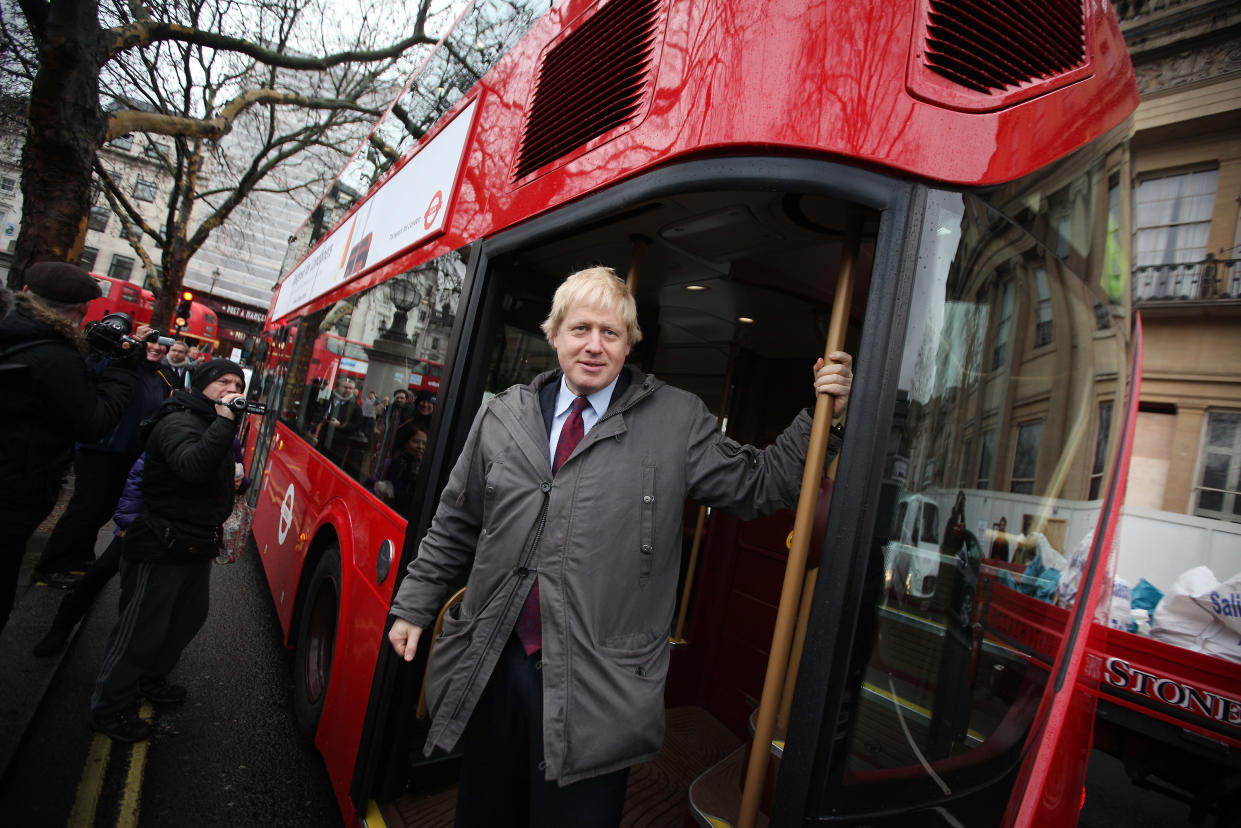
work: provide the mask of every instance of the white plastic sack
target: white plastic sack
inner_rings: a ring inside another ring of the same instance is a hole
[[[1093,529],[1082,538],[1069,557],[1067,567],[1060,579],[1057,586],[1057,605],[1069,608],[1075,601],[1093,539]]]
[[[1156,608],[1152,628],[1152,637],[1173,644],[1241,664],[1241,632],[1224,624],[1223,619],[1236,620],[1222,613],[1224,596],[1230,594],[1227,589],[1221,590],[1221,586],[1209,567],[1201,566],[1182,573]],[[1216,601],[1221,609],[1220,615],[1206,608],[1212,606],[1211,593],[1218,593]],[[1232,578],[1226,583],[1233,583],[1238,579]]]
[[[1241,636],[1241,573],[1237,573],[1226,581],[1220,583],[1208,591],[1198,593],[1193,596],[1195,602],[1221,624]]]
[[[1063,573],[1068,566],[1068,560],[1059,552],[1053,548],[1045,536],[1040,533],[1036,535],[1037,553],[1044,568],[1057,570]]]
[[[1199,566],[1181,573],[1155,609],[1152,625],[1152,635],[1158,639],[1166,635],[1186,636],[1196,638],[1206,633],[1215,622],[1215,618],[1200,606],[1193,596],[1209,593],[1218,587],[1218,580],[1207,566]]]
[[[1109,616],[1109,625],[1113,628],[1128,631],[1133,623],[1133,616],[1131,604],[1132,593],[1130,585],[1123,578],[1116,578],[1113,583]]]

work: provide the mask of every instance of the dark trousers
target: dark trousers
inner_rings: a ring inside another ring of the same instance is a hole
[[[493,828],[497,826],[548,828],[612,828],[620,824],[628,776],[628,768],[561,787],[544,779],[543,766],[541,652],[527,656],[515,635],[510,638],[464,733],[464,756],[458,791],[455,825],[459,828]]]
[[[116,453],[79,449],[74,458],[75,481],[73,493],[63,515],[57,522],[35,567],[41,573],[61,572],[78,565],[87,564],[95,558],[94,550],[100,528],[110,519],[117,506],[127,475],[137,456],[127,453]]]
[[[53,622],[53,628],[72,629],[86,613],[109,580],[118,573],[120,567],[122,540],[122,536],[114,536],[110,543],[75,585],[62,600]]]
[[[11,612],[15,597],[17,584],[21,566],[30,537],[55,506],[55,495],[45,505],[32,507],[27,504],[6,502],[0,503],[0,630],[4,627]]]
[[[140,686],[157,683],[172,670],[184,649],[195,636],[207,618],[209,606],[209,583],[212,560],[171,563],[134,562],[121,557],[121,594],[118,617],[104,654],[91,703],[92,714],[99,717],[111,716],[134,706],[140,697]]]

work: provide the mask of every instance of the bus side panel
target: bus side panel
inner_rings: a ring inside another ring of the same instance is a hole
[[[351,811],[348,794],[378,655],[385,639],[383,634],[396,575],[395,567],[379,583],[376,568],[381,548],[389,542],[394,560],[403,542],[407,523],[382,505],[280,423],[273,437],[273,447],[254,519],[254,533],[286,643],[293,645],[301,582],[311,574],[306,567],[310,550],[320,551],[325,531],[334,534],[340,553],[341,593],[331,674],[315,743],[323,757],[343,814]],[[367,515],[365,520],[354,520],[353,515]]]
[[[349,792],[379,652],[386,643],[384,632],[396,572],[392,569],[382,583],[377,581],[376,563],[380,547],[387,541],[398,550],[405,533],[405,522],[394,514],[361,501],[367,496],[338,482],[345,495],[331,499],[317,522],[312,538],[331,527],[339,541],[341,560],[341,591],[337,631],[329,683],[315,743],[324,759],[342,814],[353,812]],[[366,520],[352,520],[353,515],[366,515]]]
[[[279,423],[272,439],[273,443],[256,508],[253,524],[253,533],[286,642],[290,642],[294,609],[310,536],[309,532],[311,517],[321,510],[329,495],[327,487],[318,478],[312,483],[309,469],[316,465],[312,449]]]

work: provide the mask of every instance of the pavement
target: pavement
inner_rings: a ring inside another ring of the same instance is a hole
[[[34,716],[68,649],[68,643],[56,655],[40,658],[33,656],[31,650],[49,628],[66,591],[32,583],[33,568],[55,523],[62,513],[72,491],[72,479],[63,487],[57,506],[32,537],[22,562],[13,612],[0,635],[0,777],[4,774],[26,735]],[[96,547],[97,555],[109,539],[109,534],[101,532],[102,543]]]

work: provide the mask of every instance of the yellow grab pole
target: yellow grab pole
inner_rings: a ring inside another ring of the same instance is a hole
[[[793,695],[804,647],[810,612],[811,598],[817,579],[818,567],[809,571],[805,576],[800,605],[792,646],[784,689],[777,715],[775,727],[777,733],[786,733],[790,717]]]
[[[707,507],[699,505],[696,526],[686,573],[675,632],[670,640],[673,645],[684,645],[688,643],[684,636],[687,613],[698,558],[704,533]],[[735,363],[736,349],[735,343],[730,349],[721,401],[717,418],[717,426],[722,426],[728,407],[730,390]]]
[[[831,427],[834,399],[827,395],[817,395],[809,446],[777,617],[743,789],[738,824],[739,828],[754,828],[759,810],[777,712],[789,659],[810,538]],[[834,351],[843,350],[852,300],[854,272],[861,230],[860,216],[851,210],[838,276],[824,358]]]
[[[643,264],[645,252],[650,243],[650,238],[640,234],[635,234],[630,237],[632,243],[630,267],[626,279],[626,286],[631,294],[636,298],[639,275]]]

